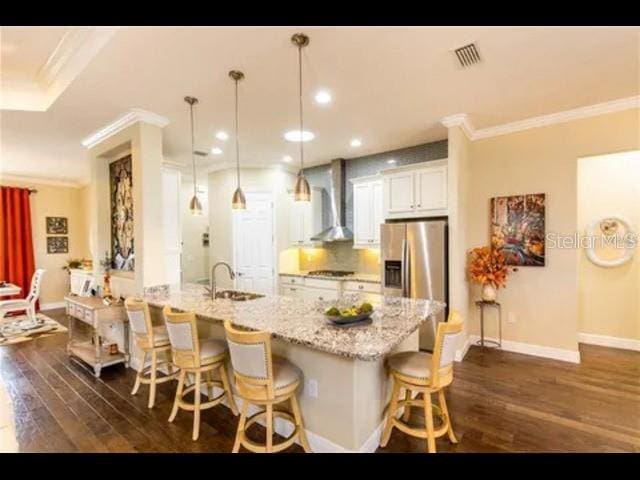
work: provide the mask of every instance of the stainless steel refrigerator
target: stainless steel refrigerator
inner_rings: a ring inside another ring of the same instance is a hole
[[[431,299],[443,301],[448,304],[448,295],[447,224],[446,220],[434,220],[396,223],[386,223],[381,225],[382,285],[384,295],[423,299]],[[448,312],[444,311],[428,319],[420,328],[419,345],[421,350],[433,351],[437,323],[446,320]]]

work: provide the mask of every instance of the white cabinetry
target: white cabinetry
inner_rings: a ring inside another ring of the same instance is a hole
[[[383,183],[381,177],[375,176],[373,177],[364,177],[352,180],[354,187],[353,202],[354,206],[353,210],[354,214],[354,248],[379,248],[380,238],[380,224],[384,222],[382,211],[383,209]]]
[[[318,243],[311,240],[311,237],[322,231],[322,189],[314,187],[311,190],[311,202],[295,202],[292,194],[290,198],[289,230],[290,244],[294,246],[308,246]]]
[[[447,163],[445,159],[391,169],[381,172],[384,179],[383,208],[383,216],[387,219],[412,218],[420,217],[443,216],[448,214]]]
[[[345,281],[343,284],[343,292],[346,294],[358,294],[366,301],[375,305],[380,304],[382,299],[381,290],[381,284],[377,283],[373,283],[352,281]]]

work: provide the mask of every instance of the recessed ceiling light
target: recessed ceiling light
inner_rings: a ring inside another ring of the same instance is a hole
[[[360,147],[362,144],[361,140],[359,139],[352,139],[350,143],[351,147]]]
[[[290,163],[293,160],[291,156],[289,155],[285,155],[284,157],[283,155],[282,161],[286,163]]]
[[[394,159],[390,159],[388,160],[387,161],[388,164],[394,164],[398,162]]]
[[[284,137],[287,141],[294,142],[307,142],[313,140],[315,136],[312,132],[308,131],[302,131],[302,135],[300,130],[292,130],[285,133]]]
[[[228,133],[224,131],[218,131],[215,136],[218,139],[224,141],[226,141],[229,137]]]
[[[316,103],[321,104],[327,104],[331,102],[332,98],[331,94],[327,91],[325,90],[321,90],[316,93],[315,98]]]
[[[223,150],[221,148],[217,147],[213,147],[211,150],[211,153],[214,155],[219,155],[223,154]]]

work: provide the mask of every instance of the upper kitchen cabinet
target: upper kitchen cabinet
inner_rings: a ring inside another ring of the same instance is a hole
[[[322,188],[312,187],[311,192],[311,202],[295,202],[291,194],[290,199],[289,230],[290,244],[293,246],[310,246],[317,245],[319,242],[312,241],[311,237],[322,231]]]
[[[354,248],[379,248],[380,242],[380,224],[384,222],[383,213],[383,182],[381,176],[364,177],[351,180],[354,187],[353,193],[354,243]]]
[[[447,159],[416,164],[381,171],[384,181],[383,206],[383,218],[388,219],[396,219],[439,216],[448,215],[447,164]]]

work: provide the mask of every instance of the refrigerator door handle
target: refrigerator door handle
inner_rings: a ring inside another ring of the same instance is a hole
[[[402,297],[409,297],[409,260],[408,245],[406,239],[402,241],[402,252],[401,271],[401,275]]]

